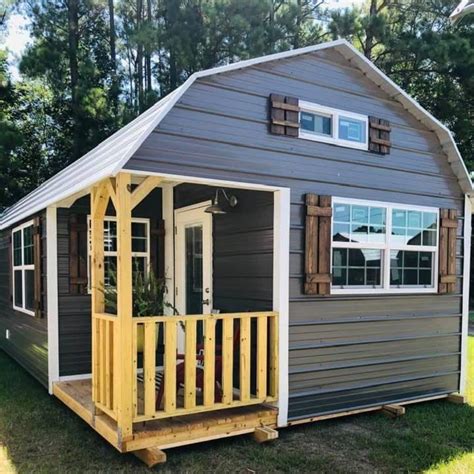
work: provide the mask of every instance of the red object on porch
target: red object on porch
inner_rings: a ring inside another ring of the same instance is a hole
[[[215,366],[215,402],[221,402],[223,393],[219,381],[222,380],[222,345],[216,345]],[[176,366],[176,391],[177,393],[181,385],[184,385],[185,379],[185,355],[178,353],[176,358],[183,361]],[[203,390],[204,388],[204,368],[196,365],[196,388]],[[156,397],[156,410],[159,410],[161,405],[164,393],[165,379],[165,375],[163,375]],[[204,344],[196,344],[196,362],[205,362]],[[233,347],[235,348],[239,341],[240,337],[240,326],[234,329]]]

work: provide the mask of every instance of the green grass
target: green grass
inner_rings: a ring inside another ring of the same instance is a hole
[[[279,440],[261,447],[247,437],[241,437],[181,448],[168,451],[168,463],[155,469],[164,472],[326,472],[334,474],[352,472],[434,472],[456,474],[474,473],[474,337],[469,337],[469,354],[470,359],[468,405],[461,406],[441,401],[408,406],[406,415],[396,420],[389,419],[378,413],[349,417],[332,421],[315,423],[281,430]],[[0,472],[17,472],[22,473],[149,472],[133,455],[121,455],[61,403],[46,393],[44,389],[4,353],[0,353]]]

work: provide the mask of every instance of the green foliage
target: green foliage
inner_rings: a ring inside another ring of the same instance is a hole
[[[474,169],[474,83],[474,15],[468,16],[454,28],[447,19],[458,0],[367,0],[363,7],[327,12],[323,1],[307,0],[106,0],[7,0],[0,9],[0,35],[4,34],[9,15],[14,8],[29,18],[31,41],[20,61],[21,80],[12,82],[8,72],[6,51],[0,50],[0,209],[11,204],[88,151],[183,82],[196,71],[240,60],[342,37],[347,38],[388,75],[452,130],[468,166]]]
[[[132,286],[133,308],[133,317],[148,316],[159,316],[164,315],[165,309],[171,309],[174,314],[178,314],[174,306],[166,301],[165,297],[168,291],[165,278],[157,278],[152,269],[144,273],[135,268],[133,272]],[[109,284],[100,290],[104,293],[105,307],[107,312],[113,314],[117,314],[117,271],[113,266],[109,269],[108,276]]]

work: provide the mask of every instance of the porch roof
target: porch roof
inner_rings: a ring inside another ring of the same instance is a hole
[[[390,96],[402,104],[405,109],[426,126],[435,132],[463,191],[470,194],[474,189],[468,172],[452,135],[448,128],[434,117],[404,91],[346,40],[338,40],[265,56],[217,67],[192,74],[183,84],[127,125],[112,135],[88,153],[51,178],[8,209],[0,217],[0,229],[5,228],[55,203],[71,196],[107,177],[116,175],[133,155],[143,142],[158,125],[191,85],[199,78],[240,69],[261,63],[284,59],[325,49],[334,48]]]

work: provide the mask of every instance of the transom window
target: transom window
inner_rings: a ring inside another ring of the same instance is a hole
[[[439,217],[438,209],[341,199],[337,198],[333,202],[332,243],[332,293],[417,292],[432,292],[436,291],[438,225]]]
[[[132,218],[132,228],[131,232],[132,238],[132,271],[144,274],[148,270],[150,262],[149,219],[141,218]],[[115,217],[106,216],[104,219],[104,283],[107,287],[111,282],[111,275],[116,271],[117,265],[117,221]],[[91,242],[91,224],[89,216],[88,221],[88,270],[89,292],[90,290],[90,266]]]
[[[366,150],[368,149],[368,117],[366,116],[345,111],[334,109],[303,101],[299,101],[300,110],[300,122],[299,137],[306,139]]]
[[[17,310],[34,316],[34,244],[33,240],[34,228],[33,220],[26,223],[12,230],[12,240],[13,282],[13,307]]]

